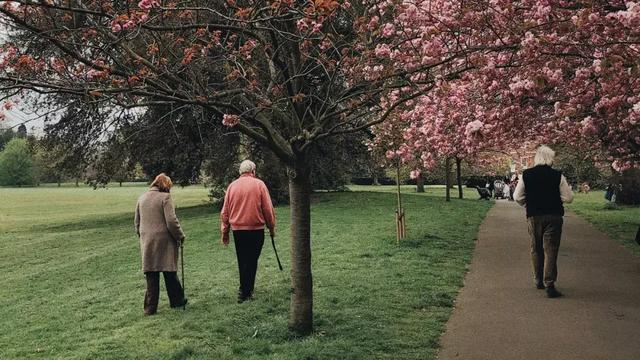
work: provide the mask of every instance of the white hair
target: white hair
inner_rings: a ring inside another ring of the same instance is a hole
[[[547,165],[551,166],[553,164],[555,156],[555,152],[550,148],[548,146],[542,145],[537,149],[536,154],[534,160],[534,164],[535,166],[542,165]]]
[[[256,167],[255,163],[249,160],[245,160],[240,164],[239,169],[239,173],[241,174],[255,172],[256,168]]]

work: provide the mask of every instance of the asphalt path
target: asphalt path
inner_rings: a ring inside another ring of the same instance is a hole
[[[455,308],[440,342],[441,346],[438,359],[491,360],[559,360],[633,360],[640,359],[640,259],[580,218],[570,212],[565,215],[562,238],[559,252],[557,289],[565,295],[556,299],[547,299],[545,291],[536,289],[533,282],[529,240],[524,210],[513,202],[498,201],[488,214],[480,229],[473,259],[463,287],[457,299]]]

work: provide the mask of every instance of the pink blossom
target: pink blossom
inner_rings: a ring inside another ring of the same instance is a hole
[[[386,158],[390,160],[394,158],[395,158],[396,154],[395,152],[391,150],[387,150],[385,154]]]
[[[379,17],[377,16],[373,16],[369,22],[367,26],[368,29],[371,30],[375,29],[378,25],[379,21]]]
[[[395,27],[393,24],[389,23],[388,23],[384,25],[382,29],[382,36],[387,38],[392,36],[395,32]]]
[[[296,25],[299,31],[302,31],[309,28],[309,25],[306,18],[302,18],[304,19],[299,19],[296,23]]]
[[[378,44],[375,49],[375,55],[380,58],[384,58],[389,57],[390,53],[391,55],[391,50],[388,44]]]
[[[484,125],[482,121],[478,120],[474,120],[466,125],[465,131],[470,134],[475,133],[479,131],[483,128]]]
[[[159,7],[160,5],[159,1],[155,0],[142,0],[138,2],[138,7],[144,10],[149,10],[156,7]]]
[[[126,30],[131,29],[136,26],[136,23],[132,20],[130,20],[126,22],[122,25],[122,28]]]
[[[236,126],[240,121],[240,116],[236,115],[226,114],[223,115],[223,119],[222,121],[223,125],[231,127]]]
[[[111,24],[111,28],[112,32],[117,33],[121,31],[122,31],[122,27],[118,22],[114,21]]]
[[[312,33],[317,33],[321,32],[322,28],[322,22],[318,22],[314,21],[312,23]]]

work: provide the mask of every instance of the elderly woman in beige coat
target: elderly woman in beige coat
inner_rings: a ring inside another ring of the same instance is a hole
[[[135,217],[135,228],[140,240],[142,263],[142,269],[146,277],[147,287],[144,302],[144,315],[154,315],[157,311],[159,292],[159,272],[163,274],[171,308],[181,307],[186,304],[187,300],[184,296],[184,291],[177,277],[178,250],[181,242],[186,239],[178,220],[171,197],[169,193],[172,186],[171,179],[163,173],[156,177],[148,191],[139,197],[136,208]]]

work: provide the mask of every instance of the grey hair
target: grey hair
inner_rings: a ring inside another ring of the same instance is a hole
[[[543,145],[537,149],[536,154],[534,160],[534,164],[535,166],[542,165],[547,165],[551,166],[553,164],[555,156],[555,153],[550,147]]]
[[[241,174],[255,172],[256,168],[256,167],[255,163],[249,160],[245,160],[240,164],[239,169],[239,173]]]

